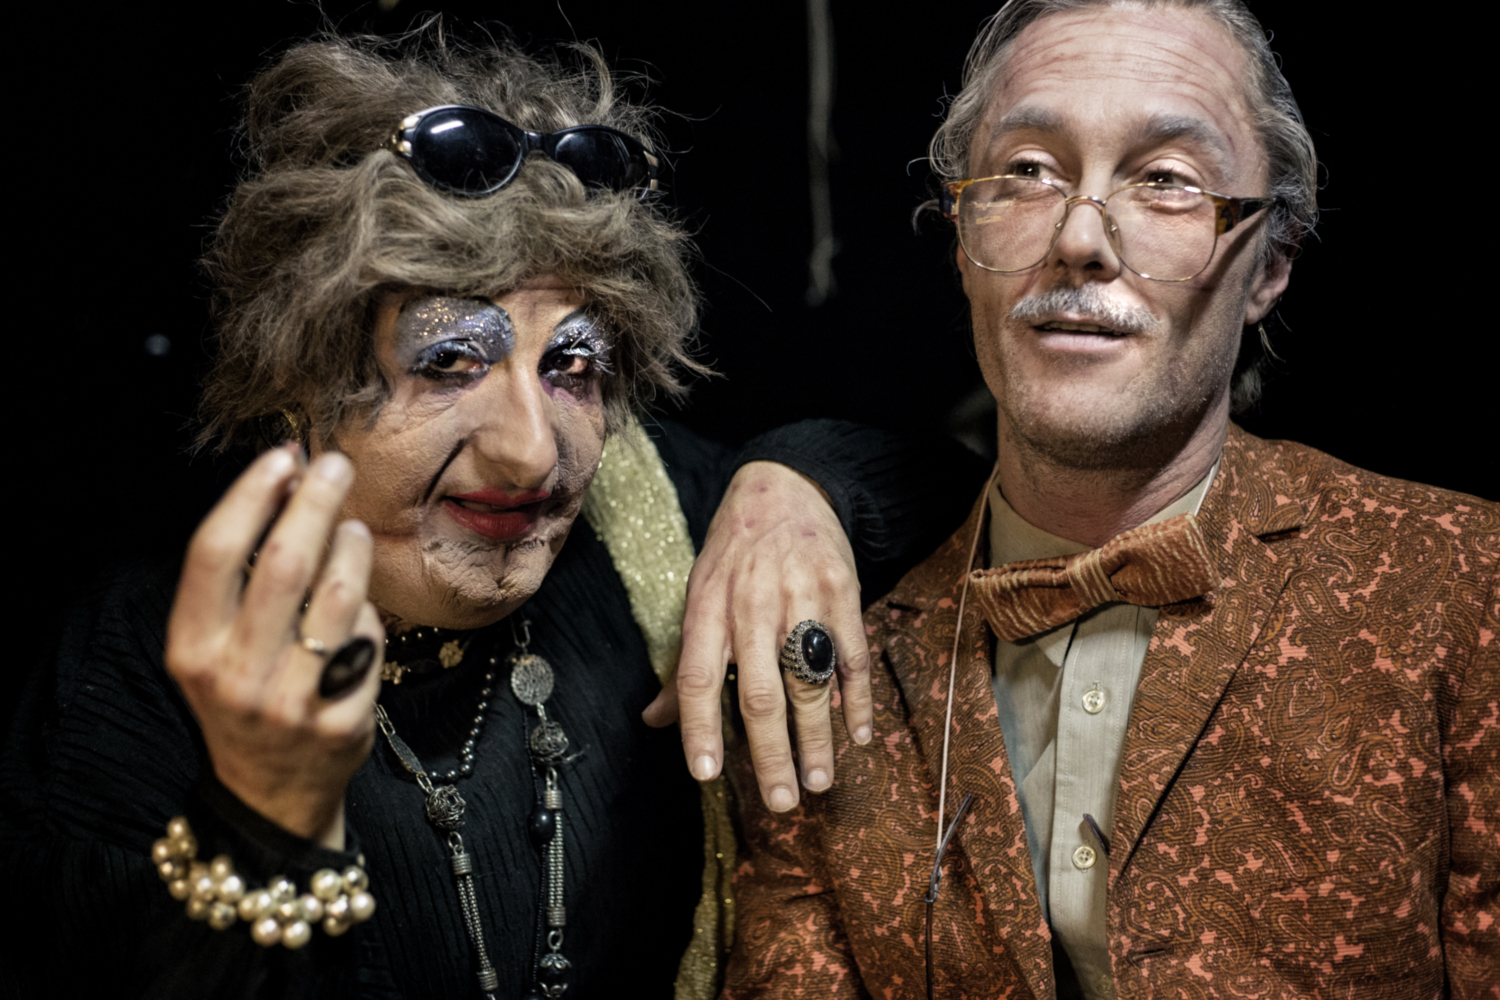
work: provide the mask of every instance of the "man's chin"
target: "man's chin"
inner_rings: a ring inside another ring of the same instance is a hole
[[[1142,407],[1136,398],[1110,400],[1108,406],[1097,400],[1071,399],[1055,394],[1042,405],[1006,407],[1005,419],[1012,429],[1015,445],[1054,466],[1090,471],[1157,468],[1164,455],[1179,449],[1191,432],[1184,434],[1176,415],[1162,408]]]

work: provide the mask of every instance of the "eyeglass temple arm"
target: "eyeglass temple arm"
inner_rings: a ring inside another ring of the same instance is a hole
[[[972,178],[963,180],[954,181],[943,184],[940,190],[939,197],[935,199],[937,209],[942,216],[950,221],[957,221],[957,203],[964,189],[974,182]]]
[[[1204,193],[1214,200],[1217,211],[1217,235],[1223,235],[1245,219],[1266,208],[1284,203],[1284,199],[1279,196],[1263,198],[1235,198]]]
[[[942,875],[941,866],[950,842],[973,800],[975,793],[969,792],[963,799],[937,849],[929,886],[929,891],[925,898],[925,963],[927,995],[928,1000],[935,1000],[932,953],[933,912],[940,885]]]
[[[975,794],[971,791],[963,799],[937,850],[930,879],[929,891],[924,901],[930,904],[934,903],[938,895],[942,874],[942,863],[949,845],[960,823],[970,806]]]

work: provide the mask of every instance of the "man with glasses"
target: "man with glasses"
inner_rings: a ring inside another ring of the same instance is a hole
[[[1316,220],[1314,148],[1260,26],[1239,0],[1144,3],[1012,0],[973,46],[962,91],[933,144],[982,368],[998,403],[999,461],[967,524],[869,613],[876,737],[864,748],[835,733],[838,783],[780,816],[747,803],[752,857],[741,869],[737,940],[727,997],[1134,997],[1491,997],[1500,978],[1500,618],[1500,508],[1489,502],[1367,474],[1301,445],[1255,439],[1229,422],[1233,407],[1254,394],[1261,322],[1288,285],[1292,251]]]

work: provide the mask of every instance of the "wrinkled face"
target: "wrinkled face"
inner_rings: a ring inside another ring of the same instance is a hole
[[[602,454],[604,423],[600,379],[610,357],[610,338],[583,311],[578,290],[546,278],[490,300],[453,298],[416,291],[387,294],[378,304],[373,345],[392,392],[372,422],[351,418],[331,442],[353,460],[357,477],[342,514],[367,523],[374,536],[375,555],[370,597],[385,617],[408,623],[470,629],[499,620],[535,593],[566,538]]]
[[[1011,440],[1068,467],[1100,468],[1149,462],[1164,445],[1227,424],[1230,380],[1243,326],[1258,322],[1286,286],[1288,265],[1254,266],[1266,216],[1263,210],[1220,238],[1209,266],[1195,278],[1176,284],[1145,280],[1122,266],[1107,240],[1100,211],[1075,203],[1048,257],[1020,274],[999,274],[978,269],[959,249],[959,265],[972,310],[978,358],[999,404],[1002,440]],[[1104,198],[1127,184],[1145,181],[1178,183],[1242,198],[1266,195],[1267,166],[1245,99],[1246,57],[1234,38],[1207,17],[1190,11],[1101,8],[1048,16],[1030,25],[1014,40],[972,147],[970,177],[1015,174],[1053,179],[1068,194]]]

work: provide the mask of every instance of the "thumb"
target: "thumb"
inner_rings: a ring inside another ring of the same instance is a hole
[[[664,728],[679,722],[679,709],[677,688],[675,677],[666,683],[659,694],[642,713],[642,719],[649,726],[656,728]]]

